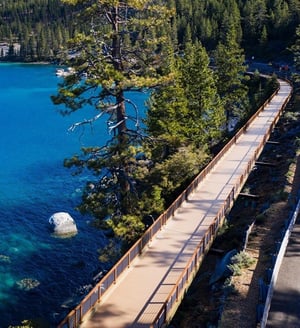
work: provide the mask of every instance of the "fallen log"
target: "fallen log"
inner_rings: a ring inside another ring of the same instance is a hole
[[[275,167],[277,164],[269,162],[264,162],[258,161],[254,163],[256,164],[254,165],[269,166]]]
[[[246,193],[240,193],[239,196],[247,197],[251,198],[255,198],[255,199],[259,198],[259,195],[257,195]]]
[[[279,145],[280,143],[281,142],[273,141],[267,141],[267,144]]]

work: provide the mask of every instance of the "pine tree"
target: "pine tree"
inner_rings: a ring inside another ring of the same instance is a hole
[[[266,1],[262,0],[251,0],[244,2],[243,12],[242,17],[243,15],[244,29],[244,35],[251,44],[255,44],[257,40],[257,36],[261,34],[263,28],[266,24],[267,20],[267,5]]]
[[[247,100],[247,88],[244,81],[247,77],[245,76],[246,68],[244,64],[245,60],[243,52],[236,40],[236,35],[234,27],[231,25],[224,37],[224,39],[220,41],[215,52],[215,56],[217,80],[217,88],[226,112],[227,126],[232,118],[237,118],[239,120],[245,117],[249,108]]]
[[[297,71],[299,71],[300,69],[300,25],[299,25],[296,30],[295,35],[296,38],[294,44],[290,47],[290,51],[293,53],[294,61],[294,65]],[[293,76],[294,81],[297,82],[297,85],[300,81],[300,74],[298,73],[294,73]]]
[[[181,68],[182,74],[182,80],[181,84],[185,92],[185,96],[188,101],[188,118],[186,123],[188,134],[188,138],[196,148],[201,148],[208,144],[211,145],[219,141],[222,134],[222,128],[225,123],[224,109],[218,96],[215,81],[215,76],[209,65],[209,57],[204,47],[198,42],[193,43],[195,44],[188,43],[185,49],[185,54],[182,60],[182,64]]]
[[[161,86],[153,91],[147,105],[148,108],[145,121],[147,129],[147,133],[153,138],[159,140],[156,151],[154,153],[155,160],[160,161],[164,160],[169,156],[175,153],[181,147],[187,144],[188,140],[187,139],[186,124],[188,116],[188,102],[181,81],[179,69],[174,62],[170,64],[170,70],[173,74],[173,79],[169,84]]]
[[[131,0],[126,2],[105,0],[88,2],[74,0],[69,0],[65,2],[81,5],[81,18],[86,22],[90,22],[90,32],[86,34],[78,34],[70,43],[68,51],[77,54],[67,65],[74,67],[74,73],[66,78],[60,86],[58,95],[53,98],[54,103],[66,105],[65,114],[69,114],[88,105],[95,108],[95,116],[89,120],[77,123],[74,127],[90,124],[101,117],[106,115],[111,138],[107,144],[83,149],[83,154],[66,161],[67,166],[74,165],[83,168],[87,168],[95,173],[97,179],[86,186],[81,207],[82,211],[89,213],[111,227],[120,238],[134,240],[142,228],[142,217],[139,205],[139,190],[138,173],[139,159],[137,154],[143,151],[141,147],[144,136],[141,129],[137,106],[126,96],[126,92],[132,90],[142,90],[162,84],[170,78],[165,73],[163,69],[163,63],[169,56],[165,52],[164,45],[168,39],[169,23],[174,11],[167,8],[161,2]],[[133,124],[128,124],[129,120],[134,120]]]
[[[168,85],[158,88],[151,96],[148,105],[146,124],[149,133],[156,141],[151,149],[153,167],[150,173],[152,185],[158,189],[167,204],[183,189],[200,170],[208,158],[208,146],[218,141],[222,134],[222,127],[225,121],[224,110],[219,99],[214,81],[213,71],[209,67],[209,58],[204,48],[200,43],[193,44],[188,41],[182,57],[178,57],[175,62],[170,61],[169,68],[173,73],[173,81]]]

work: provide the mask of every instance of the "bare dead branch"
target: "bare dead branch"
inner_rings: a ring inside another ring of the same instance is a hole
[[[139,114],[137,105],[129,99],[125,99],[125,103],[126,102],[131,105],[134,109],[136,114],[135,121],[136,122],[135,125],[137,128],[139,125]]]
[[[70,128],[69,127],[68,131],[73,132],[74,132],[75,129],[79,126],[85,125],[87,124],[91,124],[100,118],[105,112],[103,112],[99,113],[99,114],[95,116],[90,119],[86,119],[82,121],[72,124]]]
[[[126,120],[122,120],[118,122],[116,122],[118,123],[112,126],[109,126],[109,134],[111,134],[113,130],[114,130]],[[113,123],[112,121],[111,123]]]

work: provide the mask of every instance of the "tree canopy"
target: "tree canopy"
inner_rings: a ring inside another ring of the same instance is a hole
[[[83,31],[77,32],[61,53],[61,60],[72,69],[59,85],[58,93],[51,98],[56,105],[63,105],[62,114],[66,115],[91,107],[95,113],[89,118],[74,124],[70,130],[93,123],[105,116],[109,135],[107,143],[83,148],[82,153],[64,161],[67,167],[75,166],[82,172],[91,171],[93,175],[85,187],[80,210],[91,215],[101,227],[110,228],[116,237],[121,238],[127,245],[136,240],[144,229],[148,219],[157,217],[175,197],[193,178],[209,160],[211,148],[220,142],[227,132],[228,118],[232,116],[244,117],[250,109],[248,101],[248,87],[245,75],[244,55],[240,43],[240,24],[228,15],[214,55],[215,63],[211,68],[211,58],[201,41],[193,39],[191,31],[185,35],[185,45],[179,45],[176,33],[176,18],[175,3],[169,5],[160,1],[138,0],[129,1],[109,0],[94,1],[64,0],[68,4],[80,9],[76,24],[90,25]],[[138,106],[128,96],[128,91],[145,92],[149,95],[145,120],[141,120]]]
[[[91,24],[88,33],[79,33],[70,41],[67,51],[75,54],[73,58],[65,63],[71,65],[75,72],[65,78],[53,100],[55,104],[64,104],[66,108],[63,113],[68,114],[91,105],[95,110],[95,115],[88,120],[75,124],[74,128],[80,125],[88,124],[106,115],[111,138],[104,146],[85,148],[80,156],[76,156],[64,162],[68,166],[75,166],[93,171],[97,179],[87,184],[83,198],[82,211],[89,213],[98,218],[100,222],[112,228],[116,234],[125,239],[133,240],[143,227],[142,221],[143,217],[140,197],[143,192],[141,188],[143,184],[140,180],[141,172],[147,169],[147,163],[139,158],[139,154],[144,152],[142,142],[146,137],[141,128],[137,106],[125,95],[130,90],[141,91],[167,83],[172,77],[172,73],[165,69],[169,48],[164,46],[169,37],[168,33],[174,11],[166,7],[159,1],[155,2],[146,0],[138,1],[113,1],[107,0],[90,2],[65,0],[70,4],[81,4],[80,19]]]
[[[295,31],[300,22],[300,6],[298,0],[262,0],[256,1],[225,0],[221,1],[215,0],[170,0],[164,4],[176,9],[176,14],[172,19],[174,23],[170,32],[174,40],[184,47],[186,42],[200,40],[204,47],[210,51],[216,48],[222,33],[230,20],[234,24],[239,42],[249,55],[262,56],[272,59],[280,53],[284,54],[286,47],[293,44]],[[59,61],[61,47],[65,45],[68,38],[72,37],[78,32],[87,32],[90,28],[89,24],[74,24],[76,14],[86,6],[85,1],[77,1],[75,6],[69,4],[75,1],[63,2],[59,0],[24,0],[20,1],[6,0],[0,5],[0,42],[13,48],[9,53],[2,48],[0,58],[4,60],[22,60],[26,61],[53,60]]]
[[[218,93],[221,98],[227,114],[227,125],[231,118],[237,117],[240,119],[244,117],[247,113],[248,104],[247,103],[248,94],[246,84],[244,83],[247,78],[245,74],[247,68],[245,64],[245,60],[244,53],[238,42],[238,38],[233,23],[231,23],[223,33],[223,37],[218,44],[215,53],[215,57],[217,80],[217,85]]]

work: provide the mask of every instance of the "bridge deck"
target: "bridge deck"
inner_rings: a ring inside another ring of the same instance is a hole
[[[290,91],[290,87],[285,81],[280,81],[281,87],[279,92],[252,123],[247,130],[228,151],[189,198],[176,212],[173,218],[169,220],[144,251],[142,255],[136,258],[129,269],[120,277],[115,285],[104,295],[102,300],[91,314],[87,316],[81,325],[82,328],[113,328],[136,327],[149,327],[180,275],[201,239],[233,187],[245,170],[248,164]]]

